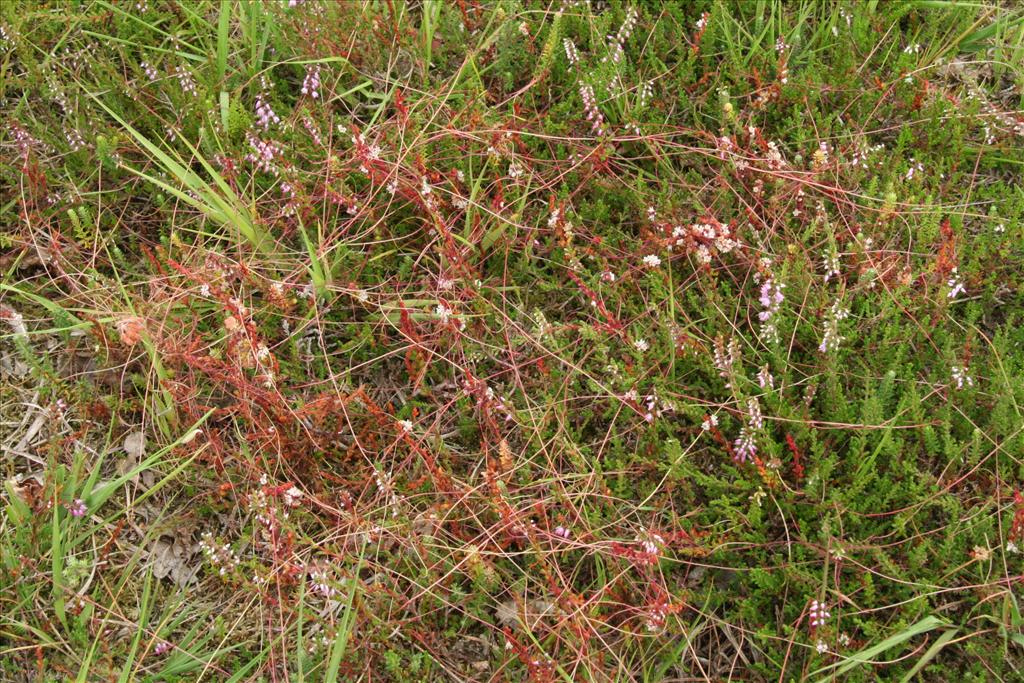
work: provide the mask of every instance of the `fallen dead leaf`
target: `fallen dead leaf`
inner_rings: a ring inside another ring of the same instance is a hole
[[[177,585],[182,588],[193,582],[200,568],[199,564],[192,565],[191,561],[195,554],[195,550],[192,544],[180,536],[176,536],[172,539],[163,536],[155,542],[150,550],[151,565],[154,576],[159,579],[169,578]]]

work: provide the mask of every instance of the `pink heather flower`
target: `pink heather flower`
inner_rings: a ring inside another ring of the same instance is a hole
[[[264,141],[249,135],[249,143],[254,151],[246,156],[246,160],[255,164],[259,170],[276,175],[279,173],[274,159],[280,154],[280,149],[276,142],[270,141]]]
[[[271,124],[276,124],[280,123],[280,118],[266,101],[262,93],[256,95],[255,106],[255,110],[257,115],[258,123],[263,129],[268,129]]]
[[[740,348],[736,338],[731,338],[727,346],[722,341],[720,337],[715,340],[715,347],[712,362],[722,378],[726,379],[726,387],[730,387],[730,379],[734,371],[734,366],[740,359]]]
[[[140,64],[147,78],[151,81],[155,81],[159,76],[158,71],[147,62],[143,60]]]
[[[622,59],[624,52],[624,44],[631,34],[636,24],[638,17],[636,9],[631,7],[627,11],[624,21],[619,30],[615,36],[608,36],[610,54],[602,59],[602,63],[610,58],[613,63],[618,64]]]
[[[320,77],[320,69],[319,65],[312,65],[307,68],[306,75],[301,89],[302,95],[308,95],[315,99],[319,99]]]
[[[593,87],[588,84],[581,84],[579,88],[579,93],[583,102],[586,118],[592,124],[592,131],[600,135],[604,133],[603,124],[603,116],[598,108],[594,92]]]
[[[761,285],[759,300],[765,310],[759,314],[759,320],[764,321],[770,319],[773,314],[777,312],[780,305],[784,300],[784,296],[782,290],[786,285],[776,284],[773,278],[769,278]]]
[[[817,628],[825,625],[827,619],[831,616],[825,605],[816,600],[813,600],[809,610],[810,624],[811,628]]]
[[[162,641],[156,645],[154,649],[154,654],[158,656],[165,654],[171,647],[170,643],[166,641]]]
[[[757,453],[757,446],[754,438],[756,431],[763,427],[763,418],[759,403],[754,397],[747,401],[747,422],[741,429],[740,434],[734,442],[734,460],[738,463],[743,463],[754,458]]]
[[[79,518],[84,517],[87,511],[87,507],[82,499],[75,499],[72,505],[68,506],[68,509],[72,516]]]
[[[738,463],[743,463],[754,458],[757,452],[757,448],[754,439],[754,434],[747,426],[742,427],[739,435],[734,444],[734,460]]]
[[[562,526],[558,526],[553,530],[554,535],[560,538],[565,539],[570,538],[571,534],[569,530]]]

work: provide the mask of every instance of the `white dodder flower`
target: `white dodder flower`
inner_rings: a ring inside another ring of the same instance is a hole
[[[643,264],[649,268],[656,268],[661,265],[661,258],[654,254],[650,254],[643,257]]]
[[[434,312],[440,319],[442,323],[447,324],[451,319],[453,311],[444,304],[438,304],[435,308]]]
[[[303,494],[302,491],[293,485],[283,493],[283,500],[286,506],[291,507],[298,507]]]

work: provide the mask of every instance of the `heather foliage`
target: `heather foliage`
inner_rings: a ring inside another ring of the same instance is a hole
[[[1024,666],[1020,583],[1024,568],[1024,198],[1024,24],[1019,11],[985,3],[751,2],[313,2],[67,0],[0,4],[0,391],[3,492],[0,504],[0,680],[832,680],[1015,680]]]

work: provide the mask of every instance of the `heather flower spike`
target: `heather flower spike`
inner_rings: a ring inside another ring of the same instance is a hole
[[[809,623],[812,628],[819,628],[825,625],[827,619],[831,616],[825,605],[814,599],[809,609]]]

